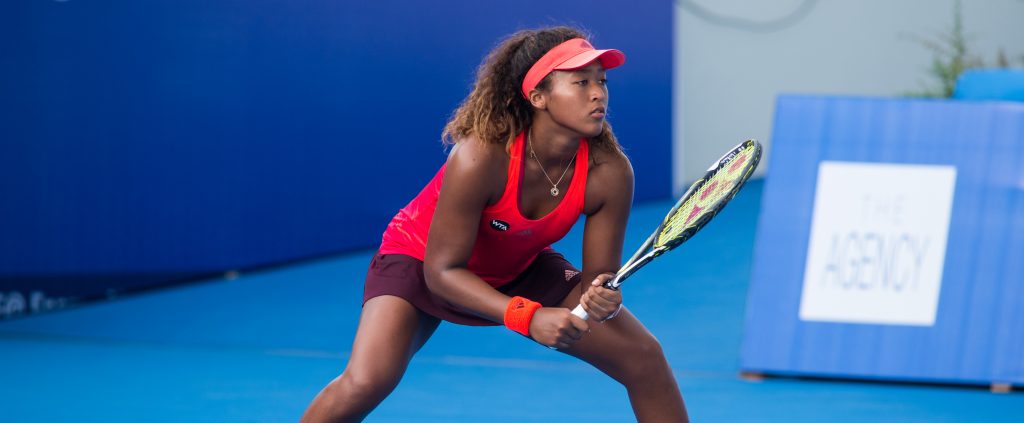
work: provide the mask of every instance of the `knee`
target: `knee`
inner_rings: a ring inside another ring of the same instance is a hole
[[[397,385],[400,379],[400,375],[392,375],[387,373],[346,370],[343,374],[334,380],[329,387],[331,396],[339,400],[356,403],[375,403],[384,399]]]
[[[622,356],[627,360],[623,365],[622,373],[620,382],[628,385],[634,382],[639,383],[647,383],[671,373],[660,342],[652,335],[647,334],[630,345],[630,351]]]
[[[316,397],[301,419],[302,422],[320,422],[324,421],[339,422],[355,422],[360,421],[388,395],[397,384],[400,375],[395,376],[384,373],[376,373],[359,371],[353,372],[348,369],[324,388]]]
[[[663,352],[661,344],[653,335],[647,334],[634,344],[636,351],[635,353],[642,357],[650,359],[653,358],[663,358]]]

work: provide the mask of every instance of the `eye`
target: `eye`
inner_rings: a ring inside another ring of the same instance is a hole
[[[598,80],[598,81],[600,85],[607,85],[608,81],[606,78],[602,78]]]
[[[579,85],[584,86],[588,85],[589,81],[590,80],[584,79],[583,80],[575,81],[575,84]]]

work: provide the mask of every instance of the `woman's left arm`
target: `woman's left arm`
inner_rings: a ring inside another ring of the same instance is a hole
[[[580,302],[591,318],[596,321],[602,321],[615,316],[622,302],[621,291],[604,288],[602,284],[613,277],[620,267],[626,226],[633,198],[634,182],[634,174],[628,159],[620,152],[611,153],[603,152],[595,157],[597,163],[589,173],[586,190],[584,212],[586,216],[583,246],[583,281],[590,281],[588,288],[582,295]]]

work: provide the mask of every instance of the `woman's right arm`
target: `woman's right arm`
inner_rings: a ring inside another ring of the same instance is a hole
[[[509,299],[467,269],[468,264],[476,238],[483,209],[500,197],[504,178],[500,164],[505,161],[496,150],[475,140],[466,140],[458,144],[452,152],[447,162],[442,186],[428,236],[424,264],[426,283],[430,290],[451,303],[495,322],[502,322],[505,308]]]
[[[501,146],[488,146],[471,139],[459,144],[448,160],[436,210],[430,227],[424,265],[427,286],[436,295],[468,311],[498,323],[502,323],[510,297],[496,290],[466,268],[477,236],[483,209],[489,204],[498,201],[504,190],[508,161]],[[576,341],[587,329],[587,323],[563,308],[542,308],[535,313],[530,326],[530,337],[545,345],[563,347]]]

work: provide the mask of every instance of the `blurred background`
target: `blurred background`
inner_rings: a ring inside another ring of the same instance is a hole
[[[627,292],[629,305],[663,342],[696,421],[818,421],[824,418],[885,421],[1012,421],[1024,402],[1014,390],[1024,379],[1024,171],[1024,0],[870,0],[674,1],[440,2],[224,1],[18,0],[0,3],[0,359],[9,375],[0,380],[0,421],[104,420],[295,421],[314,394],[342,370],[358,317],[364,270],[388,220],[428,181],[446,157],[439,132],[469,90],[481,59],[509,33],[539,26],[574,25],[589,31],[596,47],[623,50],[628,64],[610,73],[610,119],[636,170],[636,195],[625,249],[640,243],[674,199],[728,148],[749,137],[762,141],[766,154],[750,185],[700,237],[637,276]],[[621,389],[590,368],[504,333],[445,325],[415,360],[407,378],[370,421],[549,421],[582,416],[598,421],[629,421],[632,417],[624,395],[598,413],[565,392]],[[488,380],[514,379],[550,402],[523,416],[508,410],[530,395],[479,395]],[[555,247],[578,264],[581,234],[578,228]]]
[[[700,174],[734,138],[755,137],[771,143],[775,98],[782,93],[904,97],[949,97],[953,93],[944,91],[964,68],[1021,68],[1024,64],[1024,29],[1015,23],[1024,13],[1020,0],[972,1],[870,1],[853,2],[802,0],[757,2],[747,1],[676,1],[674,9],[674,69],[673,74],[674,186],[677,191]]]

